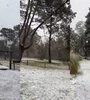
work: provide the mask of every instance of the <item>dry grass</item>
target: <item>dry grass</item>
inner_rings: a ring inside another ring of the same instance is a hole
[[[40,61],[28,61],[28,64],[27,61],[23,61],[22,64],[22,65],[27,66],[25,68],[29,67],[27,68],[32,67],[42,68],[46,68],[50,69],[48,68],[53,69],[68,69],[68,64],[67,63],[59,62],[55,62],[49,63],[46,61],[42,61],[44,60]]]
[[[36,66],[38,67],[42,67],[43,68],[48,66],[49,65],[60,66],[62,64],[58,63],[53,63],[49,64],[48,62],[40,62],[36,61],[32,62],[33,61],[30,62],[29,60],[28,65],[27,62],[24,62],[22,63],[26,65],[33,66],[37,67]]]
[[[90,60],[90,57],[87,57],[87,60]]]
[[[79,62],[82,58],[77,54],[71,52],[70,55],[70,74],[77,74],[78,72],[79,66]]]

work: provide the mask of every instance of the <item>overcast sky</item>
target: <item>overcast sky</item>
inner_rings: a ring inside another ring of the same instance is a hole
[[[19,18],[20,14],[19,12],[20,8],[19,4],[20,0],[0,0],[0,29],[3,27],[14,27],[12,26],[16,25],[20,23],[20,16]],[[76,18],[74,18],[73,23],[72,21],[71,27],[75,28],[76,23],[80,20],[85,21],[85,16],[87,15],[89,7],[90,7],[90,0],[70,0],[71,2],[72,8],[74,12],[77,12]]]
[[[19,4],[20,0],[0,0],[0,30],[2,27],[6,27],[11,28],[15,25],[19,24],[20,22],[20,16],[19,18],[20,14],[20,10],[19,12],[20,8]]]
[[[74,12],[77,12],[76,17],[76,19],[75,17],[71,25],[72,28],[75,28],[76,23],[81,20],[84,21],[86,20],[85,17],[89,11],[90,4],[90,0],[70,0],[71,2],[72,8]]]

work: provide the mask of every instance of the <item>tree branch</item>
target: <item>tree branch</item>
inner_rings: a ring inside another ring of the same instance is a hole
[[[52,15],[57,13],[57,11],[63,7],[66,3],[69,3],[67,2],[71,0],[67,0],[54,11],[56,12],[53,12],[49,15],[51,16],[49,16],[45,19],[43,19],[45,20],[41,22],[32,32],[33,32],[31,36],[30,43],[31,41],[30,45],[29,45],[23,49],[29,49],[27,48],[31,47],[34,35],[36,34],[36,32],[38,29],[39,28],[51,17],[52,17]]]
[[[23,30],[26,22],[27,20],[28,12],[29,10],[30,0],[28,0],[28,3],[26,11],[25,18],[24,22],[20,31],[20,37],[21,35]]]

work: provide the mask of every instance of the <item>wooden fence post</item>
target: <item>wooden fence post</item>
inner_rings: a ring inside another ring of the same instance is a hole
[[[12,52],[10,50],[10,57],[9,68],[11,71],[12,67]]]

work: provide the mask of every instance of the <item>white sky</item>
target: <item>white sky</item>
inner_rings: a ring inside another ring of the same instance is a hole
[[[71,5],[74,12],[77,12],[76,17],[77,18],[74,18],[72,23],[71,25],[72,29],[73,27],[74,29],[77,22],[82,20],[83,21],[87,20],[85,18],[85,17],[88,13],[90,5],[90,0],[69,0],[71,1]]]
[[[3,27],[11,28],[15,25],[19,24],[20,22],[20,3],[19,5],[20,1],[21,0],[0,0],[0,29]]]
[[[20,3],[19,5],[20,0],[0,0],[0,29],[3,27],[11,27],[11,28],[15,25],[19,24],[20,22],[20,5],[19,7]],[[74,18],[72,23],[71,26],[73,28],[75,28],[76,23],[81,20],[84,21],[85,21],[85,16],[87,15],[90,5],[90,0],[70,0],[71,2],[72,8],[74,12],[77,12],[76,18]]]

